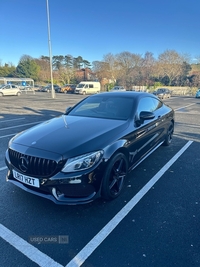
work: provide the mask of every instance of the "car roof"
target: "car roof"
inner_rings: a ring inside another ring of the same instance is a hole
[[[107,97],[112,95],[112,97],[118,97],[116,96],[123,97],[139,99],[146,96],[146,97],[150,97],[149,96],[157,99],[158,98],[154,95],[149,93],[143,92],[127,91],[116,92],[118,91],[114,92],[111,93],[107,92],[106,92],[93,95],[89,96],[92,97],[96,97],[107,96]]]

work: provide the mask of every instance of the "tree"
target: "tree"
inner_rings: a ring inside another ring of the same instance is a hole
[[[182,86],[188,85],[188,80],[189,72],[190,72],[192,68],[191,65],[184,61],[182,65],[182,71],[179,76],[176,77],[173,83],[173,85],[177,85]]]
[[[83,67],[86,68],[91,68],[91,65],[89,61],[85,60],[83,60]]]
[[[3,66],[0,65],[0,77],[13,77],[13,75],[16,69],[12,64],[6,64]]]
[[[46,82],[50,80],[50,58],[48,57],[42,56],[38,59],[34,59],[34,60],[36,63],[40,68],[40,70],[38,76],[38,80],[41,81]]]
[[[155,63],[156,61],[154,57],[153,58],[153,53],[149,52],[146,52],[143,59],[142,60],[141,71],[143,79],[143,84],[148,86],[148,87],[154,83],[154,79],[153,78]]]
[[[23,56],[22,56],[18,65],[15,73],[17,77],[23,78],[31,78],[37,81],[40,68],[36,63],[30,56],[25,55]]]
[[[73,57],[70,55],[66,55],[64,58],[64,66],[67,68],[71,68],[73,65]]]
[[[55,70],[59,70],[64,64],[64,58],[65,60],[64,56],[60,55],[58,56],[53,56],[52,59],[52,65],[54,69]]]
[[[67,67],[63,67],[59,69],[57,74],[58,74],[59,79],[60,79],[63,84],[68,84],[72,83],[75,77],[75,70],[73,68]]]
[[[159,55],[156,69],[157,75],[162,76],[163,79],[164,77],[167,82],[168,80],[168,85],[171,85],[172,81],[182,73],[182,67],[184,59],[183,56],[182,56],[175,51],[173,50],[166,50],[166,51]]]
[[[73,60],[73,67],[76,69],[81,69],[83,66],[83,58],[80,56],[76,57],[74,57]]]
[[[141,77],[141,73],[139,71],[142,61],[141,55],[132,53],[126,51],[116,55],[116,64],[118,67],[118,80],[120,80],[120,84],[124,85],[127,88],[131,88],[132,85],[137,76],[138,79],[138,73]]]

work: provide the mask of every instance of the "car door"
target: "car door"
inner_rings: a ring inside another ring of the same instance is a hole
[[[11,85],[10,92],[11,95],[16,95],[18,91],[18,87],[14,86],[16,85]]]
[[[94,84],[89,84],[89,93],[92,94],[96,93],[96,87],[95,89]]]
[[[136,130],[135,132],[134,130],[134,136],[132,136],[132,143],[130,149],[130,155],[132,155],[131,161],[133,165],[134,164],[147,154],[151,150],[159,144],[159,139],[161,135],[162,130],[162,126],[161,124],[162,118],[160,115],[159,108],[161,108],[162,104],[158,99],[150,97],[145,97],[141,99],[140,100],[137,107],[136,116],[133,123],[135,124]],[[152,112],[154,116],[153,118],[146,120],[142,122],[139,122],[139,116],[142,111]]]
[[[10,85],[6,85],[3,89],[3,94],[6,95],[12,95],[12,89]]]

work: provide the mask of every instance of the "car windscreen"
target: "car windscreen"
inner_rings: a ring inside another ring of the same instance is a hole
[[[131,112],[133,108],[134,100],[135,99],[125,97],[121,97],[103,96],[97,95],[99,96],[86,98],[86,99],[72,109],[68,114],[68,115],[75,116],[94,117],[98,118],[111,119],[122,120],[126,120],[131,116]]]
[[[78,84],[77,88],[83,88],[85,85],[86,84]]]

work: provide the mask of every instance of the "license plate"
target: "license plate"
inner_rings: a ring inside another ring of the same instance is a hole
[[[21,182],[31,186],[39,188],[40,187],[39,180],[39,179],[23,175],[23,174],[16,172],[18,171],[13,170],[13,177],[18,180],[21,181]]]

